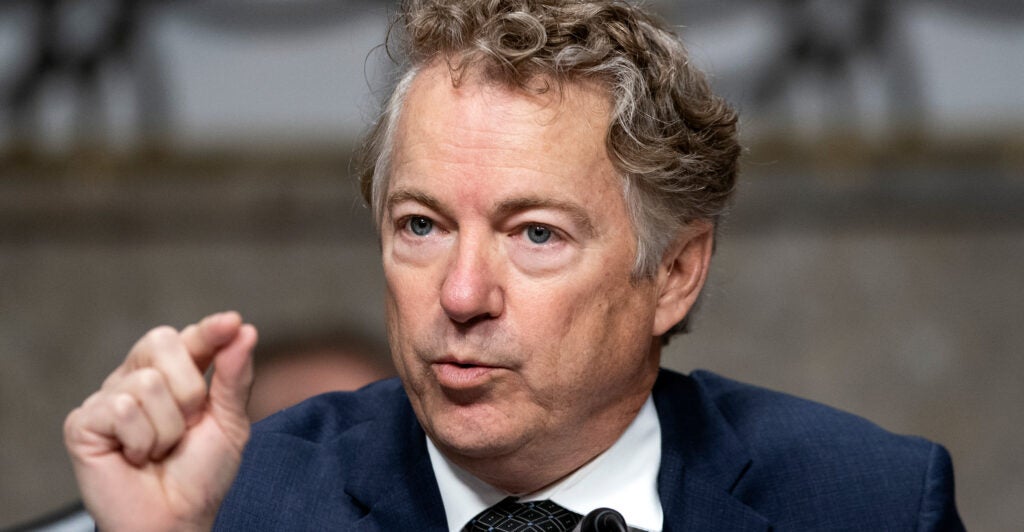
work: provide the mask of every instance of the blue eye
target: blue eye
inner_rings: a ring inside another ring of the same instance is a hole
[[[552,230],[546,227],[538,225],[533,225],[526,228],[526,234],[530,241],[536,244],[543,244],[550,240],[552,236]]]
[[[411,217],[407,222],[407,227],[412,233],[418,236],[426,236],[433,230],[433,221],[428,218],[420,216]]]

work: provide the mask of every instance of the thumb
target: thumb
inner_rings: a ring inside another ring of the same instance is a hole
[[[257,332],[254,326],[245,323],[240,328],[236,337],[217,354],[214,360],[214,368],[209,391],[209,402],[211,414],[220,426],[241,444],[248,438],[249,421],[245,411],[253,381],[253,366],[252,351],[257,341]]]

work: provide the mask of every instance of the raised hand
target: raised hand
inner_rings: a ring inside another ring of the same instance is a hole
[[[257,338],[255,327],[244,323],[236,312],[214,314],[180,331],[167,327],[154,328],[135,344],[123,363],[105,380],[101,388],[67,416],[64,427],[65,441],[85,504],[102,531],[210,530],[219,506],[236,475],[250,427],[245,408],[253,377],[251,353]],[[212,363],[214,371],[208,387],[203,375]]]

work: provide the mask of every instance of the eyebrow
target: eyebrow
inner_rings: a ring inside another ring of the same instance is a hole
[[[596,230],[590,217],[584,208],[573,202],[536,197],[524,197],[505,200],[497,204],[496,213],[501,217],[505,217],[515,213],[533,209],[552,209],[566,213],[579,228],[589,237],[596,235]]]
[[[414,202],[425,206],[430,209],[435,211],[444,216],[451,218],[450,213],[444,208],[439,200],[432,196],[419,190],[399,189],[388,196],[386,203],[389,214],[397,204],[408,202]]]

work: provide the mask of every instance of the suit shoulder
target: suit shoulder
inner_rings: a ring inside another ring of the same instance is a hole
[[[757,442],[749,449],[756,454],[790,452],[799,447],[804,454],[817,449],[827,454],[830,460],[836,459],[835,452],[844,452],[846,456],[867,458],[873,455],[881,457],[927,456],[932,450],[933,443],[919,437],[894,434],[864,418],[817,402],[726,378],[707,371],[696,371],[691,375],[709,401],[714,404],[741,438],[749,442]]]
[[[948,452],[939,445],[919,437],[894,434],[859,416],[819,403],[729,379],[707,371],[697,371],[691,375],[705,400],[717,409],[749,452],[752,461],[748,471],[736,487],[737,494],[754,506],[764,509],[779,523],[802,527],[847,528],[860,508],[872,507],[872,526],[894,529],[911,525],[921,529],[960,529],[953,496],[953,472]]]

